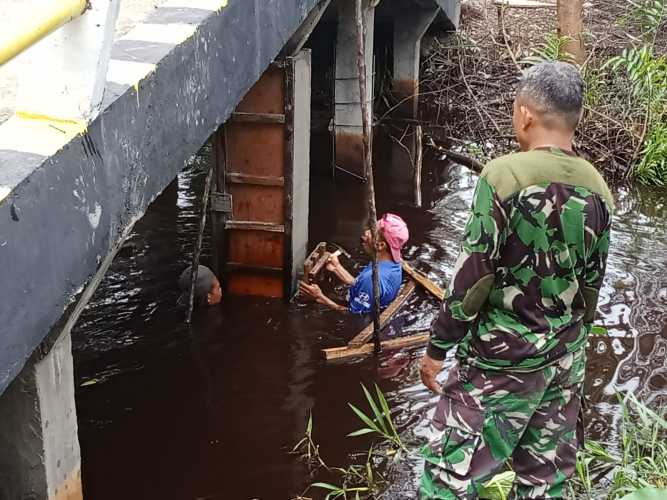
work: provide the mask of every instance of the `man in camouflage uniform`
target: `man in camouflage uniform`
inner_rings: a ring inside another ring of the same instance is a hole
[[[424,385],[442,394],[433,419],[434,438],[423,450],[426,462],[420,490],[421,499],[476,499],[478,488],[509,464],[516,473],[514,492],[516,498],[562,498],[564,482],[574,473],[577,446],[577,418],[580,410],[585,369],[585,344],[590,331],[606,266],[613,201],[609,189],[593,166],[572,152],[573,135],[582,113],[584,83],[577,69],[561,62],[539,64],[527,71],[517,87],[513,124],[522,152],[501,157],[487,164],[478,182],[449,293],[432,328],[431,339],[420,370]],[[448,350],[457,346],[456,362],[442,388],[435,379]]]

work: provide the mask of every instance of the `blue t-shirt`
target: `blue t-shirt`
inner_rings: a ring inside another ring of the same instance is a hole
[[[349,290],[348,305],[350,312],[357,314],[366,314],[372,312],[373,302],[372,263],[364,267]],[[402,280],[402,264],[391,261],[380,261],[378,265],[380,292],[380,306],[383,310],[395,299],[399,291]]]

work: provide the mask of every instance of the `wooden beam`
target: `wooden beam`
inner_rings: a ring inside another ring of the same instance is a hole
[[[530,0],[494,0],[493,4],[500,7],[509,8],[520,8],[524,9],[543,8],[556,8],[556,2],[545,2]]]
[[[402,267],[405,272],[415,281],[423,287],[436,298],[441,301],[443,301],[446,295],[446,292],[427,277],[425,275],[411,267],[406,261],[402,261]]]
[[[374,343],[367,343],[360,346],[347,346],[335,348],[323,349],[322,351],[326,360],[342,359],[369,355],[374,352]],[[428,342],[430,335],[428,332],[420,332],[418,333],[381,342],[381,347],[383,351],[387,351],[424,345]]]
[[[278,224],[261,222],[249,221],[240,221],[235,220],[231,221],[227,221],[225,225],[226,229],[237,230],[247,230],[264,231],[271,232],[284,233],[284,225]]]
[[[408,281],[401,289],[399,293],[392,303],[380,314],[380,328],[384,328],[389,321],[393,316],[402,306],[412,294],[414,291],[416,286],[414,281]],[[358,347],[362,345],[373,336],[373,322],[367,326],[347,344],[349,346],[354,347]]]
[[[237,271],[251,271],[260,273],[265,274],[278,274],[282,275],[283,271],[283,268],[277,267],[265,266],[249,264],[237,262],[227,262],[225,266],[226,271],[230,272]]]
[[[238,112],[233,112],[230,118],[230,121],[236,123],[249,123],[272,124],[285,124],[285,114],[269,113],[260,113]]]
[[[231,172],[226,174],[226,179],[229,183],[236,184],[261,185],[262,186],[275,186],[282,187],[285,183],[284,177],[263,176],[243,174],[241,173]]]

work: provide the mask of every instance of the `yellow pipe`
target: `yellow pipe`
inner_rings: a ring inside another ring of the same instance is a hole
[[[43,11],[35,21],[21,22],[17,20],[14,24],[15,28],[4,35],[0,35],[0,67],[54,31],[81,15],[88,6],[88,0],[52,0],[48,6],[42,7]]]

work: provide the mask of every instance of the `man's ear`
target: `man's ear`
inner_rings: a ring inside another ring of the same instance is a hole
[[[211,293],[209,292],[206,297],[207,297],[207,305],[211,305],[212,303],[212,298],[213,298]]]
[[[524,132],[534,124],[534,118],[533,114],[527,106],[521,105],[519,109],[521,120],[521,127]]]

